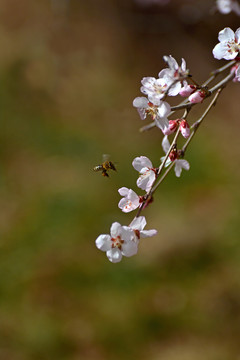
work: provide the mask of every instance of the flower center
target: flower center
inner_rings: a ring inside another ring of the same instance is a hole
[[[122,246],[123,242],[124,244],[124,240],[122,240],[120,236],[118,236],[115,238],[112,237],[111,239],[112,243],[112,248],[117,248],[121,250]]]
[[[129,199],[124,207],[126,209],[130,209],[132,205],[132,203]]]

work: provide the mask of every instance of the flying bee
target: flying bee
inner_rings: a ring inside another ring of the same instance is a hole
[[[103,163],[94,167],[93,170],[97,172],[98,171],[102,171],[102,176],[110,177],[109,176],[108,171],[111,170],[117,171],[115,166],[112,161],[109,160],[109,155],[105,154],[103,156]]]

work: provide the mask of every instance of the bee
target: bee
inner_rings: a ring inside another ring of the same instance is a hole
[[[109,176],[108,171],[111,170],[117,171],[115,166],[112,161],[109,160],[109,155],[105,154],[103,156],[103,163],[94,167],[93,170],[97,172],[98,171],[102,171],[102,176],[110,177]]]

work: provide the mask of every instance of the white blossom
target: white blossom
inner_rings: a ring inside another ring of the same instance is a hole
[[[232,11],[236,13],[238,15],[240,15],[240,6],[238,2],[234,0],[217,0],[216,3],[217,8],[220,13],[224,14],[228,14]]]
[[[140,175],[138,179],[137,180],[137,186],[143,190],[147,192],[151,189],[152,185],[156,178],[156,171],[153,167],[152,162],[145,156],[141,156],[135,158],[132,163],[134,169],[138,171]]]
[[[174,169],[176,177],[180,177],[182,170],[183,169],[188,170],[190,169],[190,165],[187,160],[183,159],[178,159],[174,160],[175,165]],[[162,146],[165,153],[167,153],[170,148],[170,144],[167,136],[164,136],[163,140],[162,141]],[[165,167],[169,166],[171,164],[171,160],[168,158],[165,164]],[[163,161],[165,157],[162,157],[161,160]]]
[[[220,42],[214,47],[213,51],[213,55],[216,59],[220,59],[225,58],[223,59],[230,60],[234,59],[238,56],[240,49],[240,28],[237,29],[235,33],[234,32],[231,28],[227,27],[222,30],[219,33],[218,39]]]
[[[139,239],[153,236],[157,234],[157,230],[153,229],[149,230],[144,230],[144,228],[146,225],[146,220],[144,216],[138,216],[140,217],[136,217],[130,224],[129,226],[132,230],[133,229],[135,236],[135,240],[138,244]]]
[[[110,231],[110,235],[104,234],[99,235],[95,242],[98,249],[105,252],[109,260],[114,263],[120,262],[123,256],[129,257],[135,255],[138,250],[138,244],[135,240],[135,234],[132,228],[125,226],[121,226],[118,222],[114,222],[111,227]]]
[[[155,105],[148,100],[147,98],[143,97],[136,97],[133,102],[133,106],[137,108],[139,114],[141,119],[144,120],[148,114],[149,115],[150,115],[155,122],[157,127],[161,128],[159,129],[164,129],[168,127],[169,123],[168,122],[168,115],[169,115],[171,111],[171,107],[170,106],[167,102],[163,101],[159,102],[159,104]]]
[[[159,105],[160,104],[160,100],[164,97],[168,88],[171,84],[171,83],[170,79],[160,78],[157,79],[153,77],[144,77],[141,82],[142,83],[142,87],[140,89],[142,93],[148,96],[149,101],[155,105]]]
[[[169,56],[165,56],[163,57],[164,61],[168,64],[169,68],[164,69],[160,71],[158,75],[160,79],[161,78],[164,78],[167,83],[170,84],[169,88],[167,92],[169,96],[174,96],[178,95],[182,87],[182,82],[187,76],[188,78],[189,71],[186,67],[186,62],[182,57],[182,61],[181,66],[179,66],[176,60],[171,55]]]
[[[118,191],[121,196],[123,196],[123,198],[119,201],[118,206],[123,212],[127,213],[134,210],[139,207],[140,203],[140,197],[131,189],[125,188],[127,187],[123,187],[118,190]]]

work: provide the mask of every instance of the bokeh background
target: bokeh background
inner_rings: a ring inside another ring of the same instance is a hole
[[[145,212],[148,222],[147,228],[158,228],[158,236],[142,240],[137,256],[123,260],[120,264],[111,264],[103,253],[96,249],[94,241],[99,234],[108,232],[113,220],[128,225],[133,215],[122,214],[117,205],[120,198],[116,190],[123,185],[136,189],[137,174],[130,164],[135,156],[146,155],[157,166],[163,153],[161,147],[162,133],[156,129],[141,134],[138,129],[144,124],[132,106],[132,100],[140,94],[140,82],[143,76],[156,76],[164,66],[162,55],[171,54],[179,61],[183,56],[196,81],[203,82],[211,71],[226,62],[214,60],[212,54],[218,32],[226,26],[239,28],[239,19],[235,14],[221,15],[214,10],[214,1],[173,0],[164,6],[131,0],[0,0],[0,236],[0,360],[94,360],[121,359],[157,360],[227,360],[240,359],[240,324],[239,157],[239,84],[230,83],[200,129],[186,155],[191,165],[191,171],[183,173],[179,180],[172,173],[156,192],[155,201]],[[109,153],[119,170],[106,179],[91,169],[101,162],[103,153]],[[197,109],[192,112],[192,122],[201,113]]]

